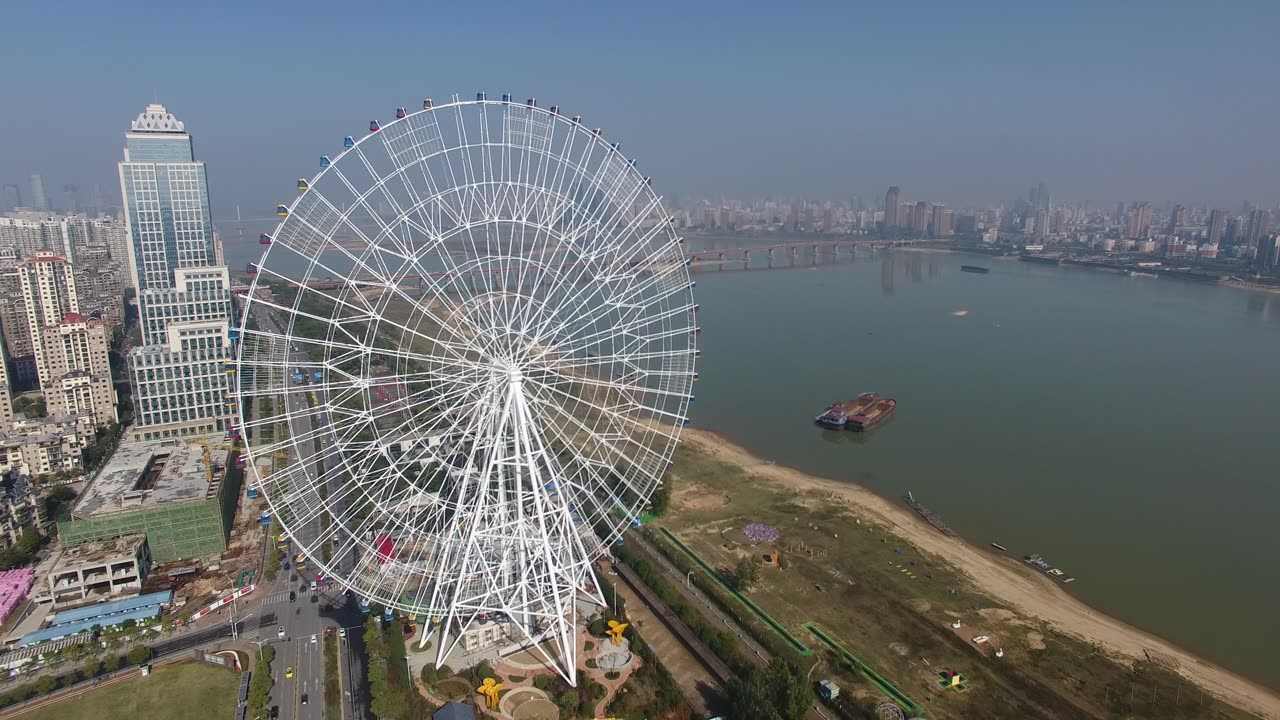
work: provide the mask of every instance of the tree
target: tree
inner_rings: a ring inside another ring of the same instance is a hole
[[[130,664],[136,665],[140,665],[146,662],[150,659],[152,652],[150,647],[143,645],[136,645],[127,653],[127,658]]]
[[[87,680],[97,676],[100,668],[100,663],[96,657],[91,657],[84,661],[81,671],[82,677]]]
[[[735,589],[739,591],[747,591],[759,581],[759,565],[757,561],[754,557],[748,557],[740,560],[735,567],[732,574],[732,583]]]
[[[51,675],[44,675],[35,682],[35,688],[38,694],[42,695],[50,693],[57,688],[58,683],[55,677]]]
[[[801,671],[783,659],[775,657],[764,670],[750,674],[746,679],[733,678],[727,689],[730,705],[729,716],[743,720],[798,720],[806,715],[813,703],[813,694]]]
[[[104,661],[104,666],[107,672],[114,672],[119,669],[121,664],[119,656],[114,653],[110,653]]]

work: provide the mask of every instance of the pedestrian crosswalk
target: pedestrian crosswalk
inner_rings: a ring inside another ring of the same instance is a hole
[[[288,590],[280,590],[272,593],[265,598],[262,604],[264,606],[272,605],[287,602],[288,598]]]

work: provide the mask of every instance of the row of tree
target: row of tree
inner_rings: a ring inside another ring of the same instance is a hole
[[[367,660],[367,678],[371,695],[370,711],[380,720],[425,720],[430,717],[431,709],[425,699],[417,692],[409,678],[405,661],[404,638],[400,623],[392,622],[383,627],[378,613],[371,613],[366,621],[363,635]]]
[[[263,717],[264,713],[274,681],[271,671],[271,664],[275,656],[275,649],[269,645],[262,645],[259,651],[250,683],[249,696],[249,717]]]
[[[131,665],[141,665],[151,658],[151,648],[140,645],[130,650],[125,656],[112,653],[102,660],[96,657],[87,658],[78,670],[60,675],[46,674],[31,682],[11,689],[0,694],[0,709],[40,696],[49,694],[61,688],[66,688],[102,675],[112,673]]]

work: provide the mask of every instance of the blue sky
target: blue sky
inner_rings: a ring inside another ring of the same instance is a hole
[[[1208,4],[987,2],[673,3],[330,3],[35,3],[11,0],[0,11],[6,30],[0,52],[6,83],[0,117],[0,182],[21,182],[38,170],[52,189],[70,181],[117,194],[115,171],[127,125],[146,103],[159,99],[186,122],[209,169],[216,215],[261,214],[315,169],[317,157],[400,105],[416,106],[422,97],[508,91],[577,112],[627,144],[664,194],[880,196],[887,184],[900,184],[908,196],[959,205],[1006,201],[1042,178],[1059,198],[1107,204],[1119,200],[1205,202],[1235,208],[1243,199],[1273,205],[1280,197],[1279,2],[1240,2],[1209,9]]]

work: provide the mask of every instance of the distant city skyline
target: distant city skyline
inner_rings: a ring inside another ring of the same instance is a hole
[[[200,128],[201,156],[208,159],[214,218],[261,215],[292,194],[293,179],[314,173],[319,155],[340,147],[341,138],[428,96],[508,91],[573,110],[642,157],[661,194],[781,195],[815,197],[881,196],[888,182],[956,206],[997,203],[1024,192],[1029,178],[1043,178],[1064,201],[1114,202],[1120,198],[1234,208],[1246,200],[1271,207],[1280,196],[1280,169],[1265,149],[1280,146],[1280,96],[1266,91],[1280,67],[1270,31],[1280,14],[1275,3],[1251,3],[1203,22],[1203,9],[1075,4],[1063,6],[925,3],[878,4],[857,8],[833,2],[800,7],[684,4],[585,13],[568,8],[516,7],[503,12],[412,4],[387,5],[351,23],[354,7],[320,1],[289,11],[247,3],[167,14],[128,13],[129,3],[50,8],[25,1],[5,10],[13,32],[0,57],[25,70],[10,77],[8,112],[0,114],[1,185],[18,185],[29,204],[31,174],[39,174],[52,204],[63,202],[56,191],[73,184],[84,203],[102,186],[107,204],[117,205],[114,168],[122,121],[148,102],[162,102]]]

